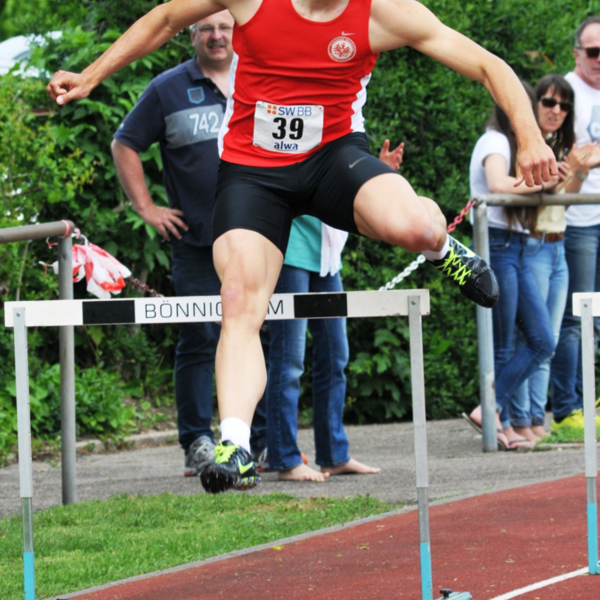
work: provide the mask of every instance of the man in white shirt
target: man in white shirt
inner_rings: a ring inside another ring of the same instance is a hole
[[[569,286],[567,304],[561,328],[560,337],[551,368],[553,421],[552,432],[568,428],[583,430],[583,404],[580,330],[580,318],[572,315],[572,293],[577,292],[600,291],[600,204],[571,206],[566,213],[565,251],[569,270]],[[566,78],[575,91],[575,130],[577,147],[600,142],[600,16],[590,16],[581,23],[576,32],[574,53],[576,64],[575,70],[567,74]],[[591,161],[592,168],[574,173],[583,182],[580,192],[586,194],[600,194],[600,168]],[[599,328],[598,318],[594,327]]]

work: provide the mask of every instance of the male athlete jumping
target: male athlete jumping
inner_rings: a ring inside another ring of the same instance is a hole
[[[211,493],[252,487],[260,480],[249,453],[249,428],[255,406],[265,389],[266,371],[258,333],[281,268],[292,219],[299,214],[311,214],[334,227],[384,241],[424,255],[459,286],[463,294],[486,308],[497,302],[498,288],[494,275],[484,261],[446,234],[446,221],[435,201],[417,195],[408,182],[369,154],[361,111],[366,99],[366,87],[378,53],[408,45],[485,86],[510,118],[518,140],[520,177],[517,183],[539,184],[558,173],[553,154],[542,138],[528,98],[513,71],[503,61],[442,23],[416,0],[174,0],[159,6],[140,19],[96,61],[80,74],[57,72],[46,89],[59,105],[87,96],[104,78],[160,46],[184,27],[227,7],[236,21],[233,42],[235,54],[230,75],[230,98],[220,135],[221,162],[213,224],[215,266],[222,283],[223,322],[215,365],[222,437],[214,462],[202,472],[202,485]]]

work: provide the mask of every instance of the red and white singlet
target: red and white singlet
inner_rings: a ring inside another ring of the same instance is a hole
[[[342,14],[329,22],[316,22],[305,19],[297,13],[290,0],[263,0],[257,12],[245,25],[234,27],[233,42],[234,55],[230,75],[230,97],[219,139],[220,157],[229,162],[251,166],[283,166],[301,161],[327,143],[349,133],[364,131],[362,108],[366,100],[366,87],[377,57],[370,49],[368,30],[371,0],[351,0]]]

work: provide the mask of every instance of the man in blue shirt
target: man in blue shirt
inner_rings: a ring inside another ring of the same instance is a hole
[[[172,244],[172,282],[177,296],[220,295],[220,282],[213,266],[211,225],[219,160],[217,143],[218,133],[224,116],[228,89],[229,69],[233,55],[232,44],[233,19],[228,11],[223,11],[198,22],[190,28],[191,40],[197,56],[154,78],[113,137],[112,151],[120,182],[138,214]],[[179,441],[185,452],[184,475],[191,476],[198,474],[205,464],[214,458],[214,439],[211,427],[213,408],[213,378],[215,354],[221,327],[215,323],[188,323],[180,325],[175,362],[175,392],[178,417]],[[140,153],[145,152],[154,142],[159,142],[163,166],[163,176],[170,207],[156,206],[146,186]],[[253,433],[266,435],[265,425]]]

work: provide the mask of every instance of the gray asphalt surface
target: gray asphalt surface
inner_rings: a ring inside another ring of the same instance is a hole
[[[429,462],[430,500],[436,500],[483,493],[584,473],[584,452],[582,448],[557,449],[525,453],[507,452],[484,454],[481,449],[481,437],[462,419],[429,422],[427,427]],[[379,475],[347,475],[331,477],[325,483],[297,482],[279,482],[276,473],[265,473],[261,484],[247,493],[264,494],[278,491],[302,497],[325,495],[339,497],[363,494],[391,501],[416,502],[414,449],[412,423],[401,423],[389,425],[357,426],[347,427],[351,456],[362,462],[383,469]],[[183,452],[178,445],[79,456],[77,463],[78,501],[110,497],[118,493],[139,494],[157,494],[165,492],[184,495],[204,493],[198,478],[183,478]],[[55,463],[35,462],[33,510],[47,508],[61,503],[61,468]],[[21,513],[17,464],[0,470],[0,517]],[[299,435],[300,446],[309,459],[309,465],[314,466],[313,430],[300,430]]]

